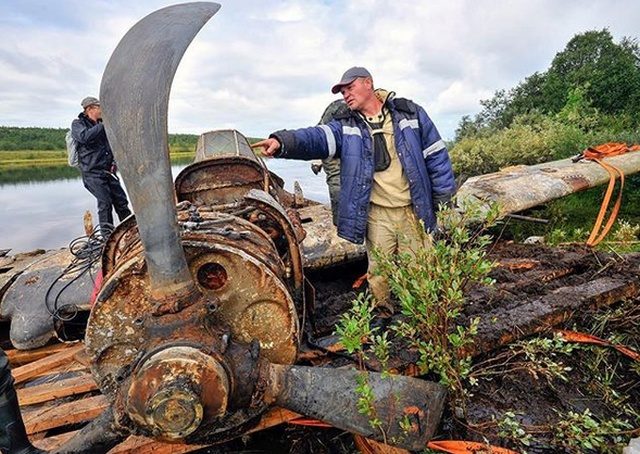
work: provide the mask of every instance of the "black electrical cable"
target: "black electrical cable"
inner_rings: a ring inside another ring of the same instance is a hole
[[[61,297],[67,288],[88,272],[95,285],[95,280],[92,273],[92,269],[95,263],[100,260],[104,245],[108,237],[113,230],[113,226],[109,226],[101,225],[96,227],[90,235],[76,238],[70,242],[69,247],[70,252],[74,257],[72,261],[51,284],[48,289],[45,296],[45,305],[49,314],[53,317],[56,333],[59,325],[64,332],[64,325],[61,323],[70,323],[77,317],[79,310],[75,304],[71,304],[61,305]],[[55,294],[53,298],[54,287],[64,278],[71,278]]]

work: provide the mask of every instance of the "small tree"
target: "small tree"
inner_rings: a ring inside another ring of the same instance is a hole
[[[479,320],[475,318],[467,327],[456,324],[465,303],[465,292],[473,283],[493,284],[488,275],[493,265],[486,257],[486,251],[491,239],[482,233],[497,220],[499,209],[494,205],[485,213],[477,204],[463,207],[463,211],[453,208],[442,208],[438,214],[440,230],[433,241],[433,247],[420,248],[410,253],[387,255],[375,252],[379,272],[388,279],[393,294],[398,298],[403,316],[391,327],[397,334],[407,340],[411,348],[415,348],[419,355],[418,365],[422,373],[432,372],[438,375],[441,383],[449,387],[456,401],[464,396],[464,381],[470,372],[471,357],[464,352],[476,333]],[[470,228],[470,223],[476,221],[475,225]],[[426,236],[431,234],[422,232]]]

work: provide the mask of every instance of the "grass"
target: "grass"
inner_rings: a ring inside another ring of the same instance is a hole
[[[18,151],[0,151],[0,170],[6,171],[14,169],[29,167],[40,167],[38,166],[48,167],[67,166],[67,157],[66,150],[22,150]],[[171,161],[188,162],[195,156],[195,152],[191,150],[186,150],[182,147],[178,147],[170,150]]]
[[[68,165],[66,150],[25,150],[21,151],[0,151],[0,185],[9,184],[17,184],[27,181],[46,181],[77,178],[80,174],[79,170]],[[170,151],[171,160],[172,164],[188,164],[192,162],[196,152],[178,147]]]

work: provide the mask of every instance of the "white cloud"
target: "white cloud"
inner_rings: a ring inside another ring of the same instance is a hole
[[[480,99],[489,97],[495,90],[511,87],[535,71],[545,71],[552,59],[575,33],[608,27],[615,37],[635,36],[640,5],[633,1],[594,0],[557,2],[550,0],[511,1],[432,0],[428,2],[361,0],[344,1],[324,0],[235,0],[224,3],[222,9],[200,32],[185,55],[174,80],[169,117],[169,131],[195,133],[217,128],[235,127],[250,136],[264,136],[273,130],[315,124],[326,105],[335,98],[328,89],[348,66],[365,65],[372,71],[377,86],[393,90],[425,106],[444,137],[451,138],[461,115],[477,113]],[[157,0],[127,1],[122,0],[83,2],[79,1],[9,0],[0,5],[0,125],[66,127],[79,111],[78,101],[87,94],[97,94],[103,69],[118,41],[134,23],[145,15],[174,2]]]

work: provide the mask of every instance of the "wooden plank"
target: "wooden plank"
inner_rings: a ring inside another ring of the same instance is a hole
[[[140,436],[131,436],[119,445],[111,449],[108,454],[144,454],[148,453],[159,454],[180,454],[190,452],[204,448],[206,445],[189,445],[164,443]],[[53,436],[38,440],[31,437],[32,444],[40,449],[47,451],[53,451],[59,448],[79,432],[79,430]]]
[[[19,350],[15,349],[7,350],[5,352],[9,360],[10,364],[13,368],[36,361],[72,347],[76,344],[64,343],[57,343],[32,350]]]
[[[40,432],[36,434],[30,435],[30,440],[35,447],[48,452],[53,451],[60,447],[64,443],[79,432],[79,430],[77,430],[41,439],[35,437],[45,432]]]
[[[204,448],[206,445],[196,445],[174,444],[158,442],[152,439],[140,436],[130,436],[124,442],[110,450],[108,454],[145,454],[149,453],[158,454],[180,454],[190,452]],[[59,448],[79,432],[79,430],[53,436],[40,440],[32,439],[33,444],[38,448],[47,451],[53,451]]]
[[[81,349],[83,350],[78,351],[74,357],[75,361],[87,367],[89,367],[91,362],[91,359],[86,349]]]
[[[206,445],[194,445],[174,444],[158,442],[152,439],[140,436],[130,436],[127,440],[110,450],[108,454],[179,454],[191,452],[206,447]],[[302,416],[297,413],[277,407],[268,411],[262,418],[259,424],[246,433],[251,433],[266,429]],[[34,445],[39,448],[48,451],[52,451],[58,448],[73,436],[80,431],[74,431],[57,435],[38,440],[32,439]]]
[[[33,377],[29,381],[34,379],[39,378],[50,376],[52,380],[59,379],[60,374],[63,374],[71,372],[84,372],[90,375],[90,370],[84,365],[74,361],[70,363],[66,364],[62,364],[51,369],[47,371],[43,371]]]
[[[25,412],[23,417],[28,434],[35,433],[71,424],[88,421],[99,415],[109,404],[105,396],[99,395],[75,401],[53,406],[49,406]]]
[[[92,376],[88,374],[65,379],[49,383],[45,383],[35,386],[17,390],[17,393],[20,405],[25,406],[50,401],[58,398],[71,396],[85,393],[91,391],[96,390],[97,386]]]
[[[295,412],[278,407],[274,407],[264,414],[261,419],[259,423],[254,427],[246,432],[246,434],[260,431],[280,424],[302,416]]]
[[[75,354],[84,348],[84,343],[78,343],[69,348],[63,350],[50,356],[13,369],[12,374],[16,384],[21,383],[27,380],[62,364],[66,364],[74,359]]]
[[[109,451],[109,454],[178,454],[187,453],[207,447],[207,445],[193,445],[166,443],[156,441],[152,439],[140,436],[130,436],[127,440]]]

